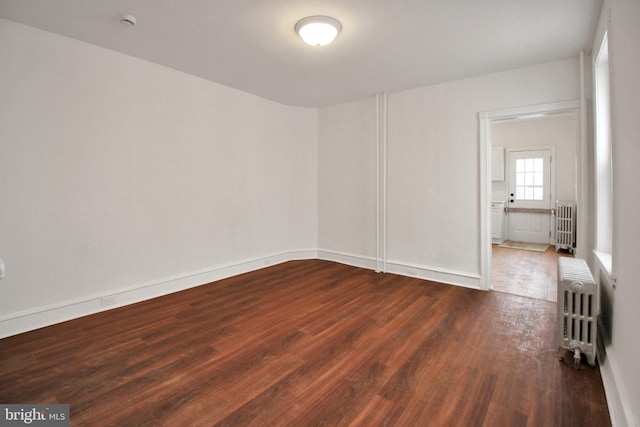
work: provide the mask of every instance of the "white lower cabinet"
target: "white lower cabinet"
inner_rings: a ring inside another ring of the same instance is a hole
[[[492,242],[498,244],[502,243],[505,240],[504,236],[505,222],[505,202],[492,202],[491,215],[492,238]]]

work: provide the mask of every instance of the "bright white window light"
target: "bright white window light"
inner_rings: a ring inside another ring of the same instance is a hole
[[[333,18],[325,16],[313,16],[311,17],[304,18],[295,25],[295,30],[306,43],[313,46],[324,46],[332,42],[340,32],[342,29],[340,22]]]

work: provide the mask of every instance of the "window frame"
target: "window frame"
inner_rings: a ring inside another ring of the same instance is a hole
[[[610,79],[609,60],[608,25],[609,19],[605,16],[605,25],[602,25],[594,43],[593,67],[594,127],[594,171],[595,215],[595,244],[594,253],[601,269],[608,277],[613,277],[613,196],[613,172],[614,168],[613,159],[613,137],[611,124]]]

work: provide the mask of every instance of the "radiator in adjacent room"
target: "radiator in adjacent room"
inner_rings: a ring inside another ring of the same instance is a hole
[[[575,240],[575,204],[570,201],[557,200],[555,212],[556,216],[556,252],[561,249],[567,249],[573,253]]]
[[[563,359],[568,351],[574,352],[574,368],[579,368],[582,353],[586,356],[588,362],[591,366],[595,366],[596,350],[597,302],[597,286],[586,262],[582,259],[565,257],[560,257],[558,261],[558,283],[557,296],[558,318],[558,331],[559,359]]]

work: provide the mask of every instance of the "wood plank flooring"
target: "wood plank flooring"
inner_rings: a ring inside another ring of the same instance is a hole
[[[573,257],[573,255],[562,251],[556,252],[553,246],[543,252],[504,248],[494,244],[492,248],[492,290],[549,301],[556,302],[557,298],[557,258],[562,257]]]
[[[84,426],[420,426],[610,426],[599,370],[586,365],[576,372],[569,361],[556,360],[555,303],[494,292],[484,292],[389,274],[382,274],[326,261],[310,260],[289,262],[156,299],[0,340],[0,403],[70,403],[71,425]]]

